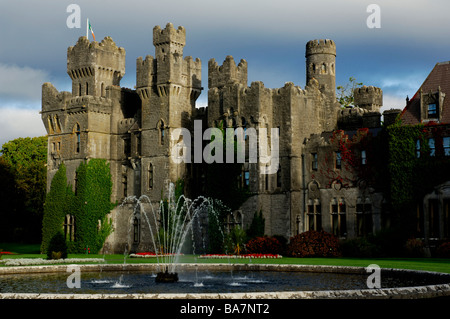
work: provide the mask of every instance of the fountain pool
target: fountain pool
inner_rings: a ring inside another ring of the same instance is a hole
[[[156,264],[133,264],[119,265],[108,264],[104,265],[81,265],[81,288],[68,288],[66,281],[68,275],[66,266],[0,267],[0,298],[45,298],[60,299],[77,298],[81,299],[142,298],[154,299],[159,298],[171,299],[178,298],[279,298],[283,299],[302,298],[413,298],[450,297],[450,274],[390,269],[381,269],[381,289],[367,289],[368,272],[361,267],[244,264],[179,264],[179,281],[171,284],[162,284],[154,281],[158,268]]]

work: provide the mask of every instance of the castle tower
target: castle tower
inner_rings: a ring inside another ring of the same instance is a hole
[[[319,82],[319,89],[333,101],[335,100],[335,69],[336,47],[334,41],[327,39],[321,39],[319,40],[312,40],[307,43],[306,48],[306,83],[308,84],[311,79],[314,78]]]
[[[371,112],[379,112],[381,107],[383,104],[383,94],[381,89],[377,87],[369,86],[362,86],[364,87],[357,88],[353,90],[354,98],[354,105],[360,107]]]
[[[153,30],[153,43],[155,47],[155,58],[147,54],[146,59],[138,58],[136,64],[136,90],[142,101],[141,121],[142,149],[141,165],[142,169],[142,193],[148,195],[152,200],[159,201],[162,193],[166,196],[169,183],[174,183],[180,178],[184,178],[186,171],[185,163],[173,163],[171,156],[172,146],[179,141],[171,141],[171,134],[174,129],[181,128],[192,129],[192,119],[195,109],[195,103],[202,90],[201,83],[201,60],[190,57],[183,58],[183,51],[186,36],[185,29],[181,26],[176,29],[169,22],[164,29],[157,25]]]
[[[89,95],[94,96],[106,96],[106,87],[112,85],[119,86],[121,78],[125,75],[125,49],[118,47],[110,37],[106,37],[99,43],[95,41],[91,42],[84,36],[79,38],[75,46],[69,47],[67,53],[67,72],[72,80],[72,96],[79,96]]]

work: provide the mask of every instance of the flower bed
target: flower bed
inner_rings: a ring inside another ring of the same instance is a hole
[[[171,253],[167,254],[158,254],[158,255],[153,252],[144,252],[142,253],[138,253],[130,254],[129,257],[134,258],[151,258],[173,256],[181,256],[184,254],[175,254]]]
[[[282,256],[278,254],[259,254],[256,253],[252,254],[233,255],[221,254],[212,254],[200,255],[199,258],[224,258],[222,259],[230,258],[234,258],[232,259],[239,258],[282,258]]]
[[[13,253],[12,252],[4,251],[0,251],[0,255],[13,255]]]
[[[14,266],[33,265],[56,264],[62,264],[81,263],[85,263],[90,262],[88,263],[99,262],[105,262],[104,258],[78,258],[56,259],[50,259],[36,258],[19,258],[15,259],[5,259],[0,261],[6,265],[4,266]]]

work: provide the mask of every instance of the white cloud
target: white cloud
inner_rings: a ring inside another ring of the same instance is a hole
[[[0,98],[11,100],[40,100],[41,94],[41,85],[48,80],[48,73],[42,70],[36,69],[26,66],[22,67],[15,65],[11,65],[0,63]]]
[[[38,110],[34,109],[27,109],[12,107],[0,108],[0,146],[6,142],[19,137],[33,137],[47,135]]]

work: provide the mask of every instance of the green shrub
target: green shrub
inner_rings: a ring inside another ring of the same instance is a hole
[[[248,240],[250,240],[257,237],[262,237],[264,236],[265,226],[265,220],[263,217],[261,209],[259,212],[255,212],[254,216],[250,225],[247,231]]]
[[[257,237],[253,239],[252,239],[246,244],[246,248],[248,253],[263,254],[281,254],[282,252],[282,245],[277,238],[264,236],[265,237]]]
[[[425,256],[424,245],[423,241],[421,239],[411,238],[406,241],[405,248],[406,255],[409,257],[423,257]]]
[[[339,247],[339,242],[338,238],[331,234],[324,231],[319,231],[312,230],[299,234],[291,238],[287,248],[287,255],[294,257],[337,257],[341,255]]]
[[[446,241],[448,242],[442,242],[444,243],[440,244],[436,251],[437,256],[443,258],[450,258],[450,242]]]
[[[48,246],[47,251],[47,258],[50,259],[56,259],[63,258],[63,259],[67,258],[67,246],[66,241],[63,234],[61,232],[57,232],[51,239]]]
[[[341,251],[343,256],[348,257],[378,257],[380,254],[380,247],[379,247],[364,237],[359,238],[349,239],[341,242],[340,245]]]
[[[238,255],[244,253],[245,249],[245,240],[247,235],[246,234],[245,230],[238,226],[235,226],[227,235],[225,239],[225,241],[226,253],[230,254],[234,254]]]

